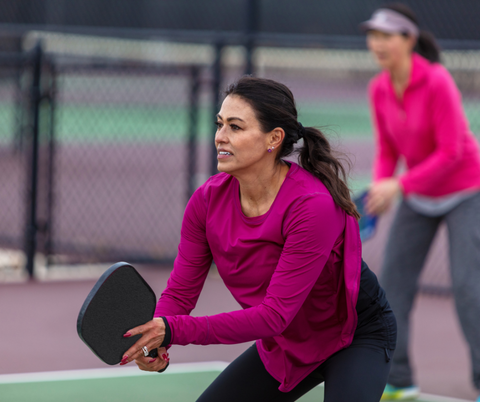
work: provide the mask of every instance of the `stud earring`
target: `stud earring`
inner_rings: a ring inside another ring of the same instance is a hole
[[[267,150],[269,154],[270,153],[272,152],[272,149],[269,149]]]

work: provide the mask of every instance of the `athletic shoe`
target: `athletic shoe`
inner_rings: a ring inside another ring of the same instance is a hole
[[[383,393],[381,400],[410,400],[415,399],[419,396],[420,392],[419,387],[415,386],[405,387],[397,387],[387,384]]]

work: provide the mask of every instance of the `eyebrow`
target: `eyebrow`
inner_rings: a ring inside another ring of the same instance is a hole
[[[228,122],[235,120],[238,120],[242,122],[246,122],[244,120],[238,117],[231,117],[225,120]],[[220,114],[217,114],[216,117],[222,120],[223,120],[223,119]]]

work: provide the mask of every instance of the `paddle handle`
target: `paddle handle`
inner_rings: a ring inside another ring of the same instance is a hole
[[[158,357],[158,349],[154,348],[156,349],[153,349],[150,351],[148,356],[154,358]]]

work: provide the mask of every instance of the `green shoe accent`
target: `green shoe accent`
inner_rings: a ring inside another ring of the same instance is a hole
[[[397,387],[387,384],[383,394],[381,400],[412,400],[418,398],[420,392],[419,387],[415,386],[405,387]]]

